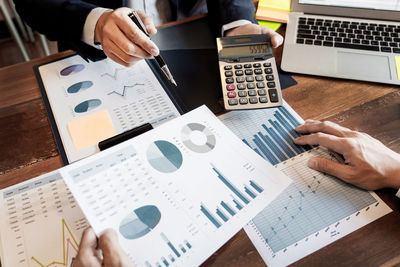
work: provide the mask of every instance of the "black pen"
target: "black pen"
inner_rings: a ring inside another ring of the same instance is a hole
[[[167,65],[161,56],[162,55],[159,55],[154,57],[160,67],[168,79],[169,79],[176,87],[177,85],[170,71],[169,70]],[[149,38],[149,35],[144,24],[143,23],[136,11],[133,11],[128,15],[141,31],[144,32]]]

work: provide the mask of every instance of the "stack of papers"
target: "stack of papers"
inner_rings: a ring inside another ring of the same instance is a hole
[[[259,3],[258,8],[256,14],[256,19],[259,20],[269,21],[283,23],[287,23],[288,19],[288,15],[290,11],[290,0],[260,0]]]

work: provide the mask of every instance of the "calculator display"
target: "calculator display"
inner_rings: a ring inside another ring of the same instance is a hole
[[[269,44],[256,44],[258,45],[241,46],[225,47],[220,51],[220,55],[224,57],[239,55],[256,54],[260,54],[269,53],[270,49],[270,48]]]

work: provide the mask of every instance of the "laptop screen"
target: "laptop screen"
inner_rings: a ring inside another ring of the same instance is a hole
[[[319,5],[326,6],[342,7],[353,8],[360,8],[377,10],[400,11],[400,0],[299,0],[299,4]]]

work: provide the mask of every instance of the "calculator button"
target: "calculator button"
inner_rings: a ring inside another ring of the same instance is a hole
[[[273,73],[272,68],[265,68],[264,70],[265,74],[272,74]]]
[[[228,99],[229,106],[230,105],[237,105],[238,104],[238,100],[236,99]]]
[[[235,85],[233,84],[228,84],[226,87],[228,91],[232,91],[235,90]]]
[[[255,84],[253,83],[248,83],[247,86],[248,89],[254,89],[255,88]]]
[[[252,67],[251,64],[244,64],[244,68],[251,68]]]
[[[245,78],[243,77],[237,77],[236,79],[237,83],[243,83],[245,80]]]
[[[269,89],[268,91],[271,102],[277,102],[279,101],[278,94],[276,89]]]
[[[265,83],[263,82],[257,82],[257,88],[265,88]]]
[[[239,90],[243,90],[247,87],[243,84],[237,84],[237,89]]]
[[[226,82],[227,84],[231,84],[234,83],[234,79],[231,77],[227,78],[226,77]]]
[[[253,64],[253,67],[256,68],[260,68],[261,66],[261,64],[260,63],[257,63]]]
[[[254,72],[256,75],[262,74],[262,70],[260,69],[255,69]]]
[[[232,70],[232,66],[230,65],[226,65],[228,66],[224,66],[224,70]]]
[[[225,71],[225,76],[228,77],[232,77],[233,76],[233,72],[231,71]]]
[[[245,91],[239,91],[238,94],[239,97],[246,97],[247,96],[247,92]]]
[[[266,94],[266,90],[264,89],[261,89],[257,90],[258,95],[261,96],[265,96]]]
[[[242,65],[238,65],[240,64],[236,65],[233,67],[236,69],[242,69]]]
[[[262,103],[267,103],[268,102],[268,98],[264,96],[263,97],[259,97],[259,102]]]
[[[264,63],[263,66],[266,67],[271,67],[271,63]]]
[[[274,79],[274,77],[271,73],[270,75],[266,75],[266,80],[269,81],[273,81]]]
[[[257,95],[256,90],[249,90],[248,93],[249,96],[256,96]]]
[[[256,75],[255,79],[256,77],[256,81],[263,81],[264,79],[262,75]]]
[[[243,105],[243,104],[247,104],[248,103],[248,99],[244,97],[239,99],[239,103]]]
[[[250,97],[250,103],[253,104],[257,104],[258,102],[258,101],[257,97]]]
[[[229,98],[235,98],[236,96],[236,92],[228,92],[227,95]]]
[[[268,82],[267,84],[268,88],[275,88],[276,86],[275,82]]]
[[[253,75],[253,71],[250,69],[246,69],[245,72],[246,75]]]
[[[236,76],[243,76],[243,70],[236,70],[235,72]]]
[[[254,81],[254,77],[252,76],[247,76],[246,79],[247,82],[253,82]]]

